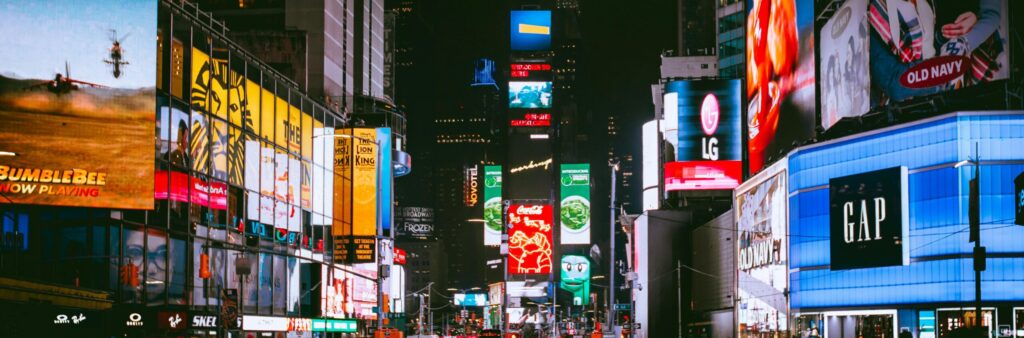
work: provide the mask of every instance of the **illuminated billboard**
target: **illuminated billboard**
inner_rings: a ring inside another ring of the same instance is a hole
[[[734,191],[736,229],[738,236],[736,243],[738,278],[738,309],[739,337],[748,337],[785,332],[788,328],[788,301],[785,295],[788,289],[789,274],[788,265],[788,181],[786,161],[781,161],[752,178]]]
[[[550,81],[552,78],[552,66],[548,63],[512,63],[510,66],[510,77],[519,81]]]
[[[590,164],[585,164],[562,164],[560,174],[560,192],[561,196],[559,213],[560,217],[560,244],[590,244],[591,216],[590,191]]]
[[[542,127],[550,127],[551,123],[551,113],[546,110],[518,110],[509,112],[511,117],[509,121],[509,126],[517,128]]]
[[[521,108],[525,109],[548,108],[552,107],[552,81],[509,81],[509,87],[508,98],[509,108]]]
[[[590,302],[590,289],[591,269],[589,260],[586,257],[577,255],[564,255],[561,260],[560,269],[560,280],[559,287],[564,290],[571,292],[573,295],[573,305],[588,305]]]
[[[665,163],[665,191],[731,189],[737,186],[742,178],[742,152],[741,95],[740,80],[733,80],[697,80],[671,81],[665,85],[665,94],[666,114],[676,113],[677,128],[677,162]]]
[[[555,167],[553,159],[551,140],[547,138],[548,134],[525,134],[517,133],[509,136],[508,170],[509,176],[504,179],[507,186],[505,199],[550,199]]]
[[[0,49],[0,126],[0,151],[14,156],[0,155],[0,193],[5,203],[128,209],[152,209],[154,205],[154,149],[156,113],[157,1],[124,1],[110,0],[75,2],[46,0],[21,3],[7,1],[0,16],[5,28],[0,32],[4,47]]]
[[[739,185],[742,174],[742,161],[692,161],[680,162],[664,163],[664,191],[693,190],[727,190],[732,189]]]
[[[375,262],[375,254],[376,248],[374,240],[377,224],[377,186],[378,182],[377,163],[378,159],[377,130],[370,128],[340,128],[335,130],[335,134],[348,135],[352,137],[336,137],[334,171],[341,174],[334,177],[334,210],[341,210],[340,218],[336,217],[331,231],[335,239],[335,261],[350,263],[364,263]]]
[[[537,205],[513,204],[509,207],[507,220],[509,237],[508,244],[508,274],[547,274],[551,272],[552,260],[552,205]]]
[[[872,108],[921,96],[953,90],[1009,77],[1010,62],[1009,55],[1008,2],[1004,0],[978,1],[939,0],[926,2],[916,2],[898,6],[877,1],[850,0],[840,7],[821,30],[820,67],[823,72],[821,105],[821,124],[826,130],[843,118],[863,115]]]
[[[461,293],[453,294],[453,301],[455,306],[463,306],[470,307],[485,306],[489,305],[487,297],[487,294],[482,293],[472,294]]]
[[[483,210],[484,230],[484,244],[488,246],[500,246],[502,229],[502,171],[501,166],[484,166],[483,182],[484,206]]]
[[[511,50],[516,51],[538,51],[550,49],[551,39],[551,12],[544,10],[515,10],[510,12],[510,30]]]
[[[751,174],[756,173],[775,160],[775,155],[786,151],[796,142],[812,138],[815,127],[815,95],[814,0],[751,0],[747,19],[746,42],[747,115],[749,167]]]

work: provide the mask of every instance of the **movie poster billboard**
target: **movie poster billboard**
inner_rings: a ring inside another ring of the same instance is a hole
[[[775,160],[777,155],[786,151],[796,142],[812,138],[816,122],[815,110],[814,0],[750,0],[746,32],[746,43],[747,113],[749,168],[751,174],[758,172]]]
[[[736,242],[738,301],[737,309],[738,337],[756,337],[785,334],[788,328],[788,302],[785,293],[788,289],[788,193],[786,161],[781,161],[758,174],[734,190],[736,227],[738,237]]]
[[[828,129],[844,117],[860,116],[876,107],[913,98],[1008,78],[1009,74],[1009,54],[1008,3],[1004,0],[943,0],[910,2],[891,1],[847,0],[823,27],[821,32],[820,65],[824,77],[821,82],[822,127]]]
[[[484,244],[488,246],[500,246],[502,229],[502,198],[501,194],[502,186],[502,171],[501,166],[485,166],[483,178],[484,193],[484,206],[483,210],[484,230]]]
[[[0,122],[0,179],[0,193],[6,203],[129,209],[152,209],[154,205],[154,172],[156,108],[155,90],[156,74],[157,0],[131,1],[110,0],[70,2],[48,0],[28,2],[4,0],[0,2],[0,22],[4,23],[0,36]]]
[[[590,244],[591,216],[590,191],[590,168],[588,163],[582,164],[562,164],[560,175],[560,190],[561,198],[559,211],[560,215],[560,231],[561,244]]]
[[[366,263],[375,261],[376,246],[374,240],[377,227],[377,178],[377,130],[373,128],[338,128],[334,133],[351,137],[336,137],[334,170],[341,175],[335,175],[334,193],[335,210],[341,210],[340,219],[336,217],[332,231],[334,238],[336,261],[351,263]]]
[[[508,211],[508,232],[509,236],[508,245],[508,274],[547,274],[551,273],[553,247],[552,240],[552,206],[545,204],[511,204]]]

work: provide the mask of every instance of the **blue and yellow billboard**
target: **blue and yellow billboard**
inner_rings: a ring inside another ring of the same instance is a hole
[[[533,51],[546,50],[550,49],[551,39],[551,12],[544,10],[521,10],[519,11],[511,11],[510,21],[511,47],[512,51]]]

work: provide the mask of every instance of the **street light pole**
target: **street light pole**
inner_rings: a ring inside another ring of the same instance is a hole
[[[614,331],[615,305],[615,268],[616,262],[615,257],[616,253],[615,248],[615,237],[616,226],[615,209],[616,187],[616,173],[618,169],[618,161],[609,160],[611,180],[610,211],[609,227],[610,247],[609,280],[609,296],[607,299],[608,304],[607,319],[607,326],[608,330]]]

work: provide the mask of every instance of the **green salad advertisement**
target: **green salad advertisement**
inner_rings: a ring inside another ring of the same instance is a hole
[[[590,203],[590,171],[589,164],[562,164],[560,174],[560,186],[561,196],[560,208],[561,244],[590,244],[590,239],[591,208]]]
[[[484,204],[483,210],[484,212],[483,218],[484,222],[484,244],[490,246],[499,246],[501,241],[502,225],[502,198],[501,196],[502,184],[501,166],[484,166],[483,184]]]

